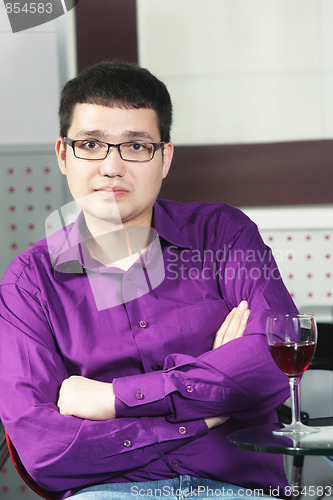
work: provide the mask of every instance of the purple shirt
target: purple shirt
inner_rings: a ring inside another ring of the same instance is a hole
[[[51,260],[46,239],[32,246],[10,264],[1,284],[0,353],[0,417],[30,475],[48,490],[62,490],[64,498],[77,488],[96,483],[164,479],[186,474],[223,481],[250,488],[282,487],[286,485],[282,457],[238,450],[227,445],[227,435],[236,429],[276,421],[275,409],[289,396],[287,377],[277,368],[269,352],[265,335],[265,322],[268,312],[291,313],[297,310],[282,282],[270,251],[264,244],[255,225],[240,211],[227,205],[201,203],[185,204],[157,200],[154,207],[154,227],[158,234],[163,255],[165,275],[154,278],[151,268],[159,254],[154,245],[127,272],[98,265],[83,256],[81,244],[73,244]],[[101,421],[90,421],[59,414],[56,404],[60,385],[64,379],[74,374],[114,384],[117,419]],[[214,336],[229,311],[244,299],[248,301],[251,313],[244,336],[211,351]],[[113,306],[98,307],[93,291],[94,286],[108,296],[108,287],[115,289]],[[232,417],[224,424],[209,431],[203,418],[220,415]],[[121,303],[116,297],[126,297],[128,288],[140,291]],[[149,289],[141,290],[143,272]],[[65,233],[74,235],[78,224],[74,225]],[[91,274],[97,279],[92,285]],[[107,287],[103,280],[108,275]]]

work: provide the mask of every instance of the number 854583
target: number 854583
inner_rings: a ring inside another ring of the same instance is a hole
[[[17,14],[21,13],[30,14],[48,14],[52,13],[52,3],[48,2],[48,3],[37,2],[39,3],[33,2],[29,3],[29,2],[22,4],[18,2],[9,3],[9,2],[5,4],[7,14]]]
[[[294,486],[294,487],[290,486],[285,488],[285,493],[287,496],[298,497],[308,496],[312,497],[316,497],[331,496],[333,493],[333,487],[329,486],[306,486],[302,487]]]

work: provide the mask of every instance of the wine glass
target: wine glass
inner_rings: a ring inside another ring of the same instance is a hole
[[[267,317],[266,332],[270,352],[276,364],[288,377],[290,386],[292,418],[291,424],[284,426],[281,430],[273,431],[276,434],[296,436],[294,435],[306,434],[320,431],[318,429],[301,424],[300,417],[299,390],[299,383],[302,373],[308,368],[315,351],[317,340],[317,329],[315,320],[313,315],[309,314],[290,314],[286,315],[276,315]]]

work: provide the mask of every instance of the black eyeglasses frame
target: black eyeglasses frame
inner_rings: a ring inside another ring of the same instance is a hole
[[[163,141],[155,143],[154,142],[134,141],[128,141],[121,143],[116,144],[108,143],[104,141],[96,140],[91,140],[91,142],[96,142],[107,145],[108,147],[105,157],[97,159],[93,158],[82,158],[76,155],[75,144],[78,142],[86,141],[83,139],[74,140],[67,137],[63,137],[64,143],[71,147],[72,147],[74,156],[79,159],[90,161],[101,161],[105,160],[108,156],[112,147],[114,147],[117,149],[121,159],[128,162],[142,163],[150,161],[154,158],[155,152],[160,149],[163,149],[165,142]],[[148,144],[153,146],[153,150],[151,158],[147,160],[134,160],[124,159],[122,155],[121,148],[123,144]],[[88,142],[90,140],[85,140]]]

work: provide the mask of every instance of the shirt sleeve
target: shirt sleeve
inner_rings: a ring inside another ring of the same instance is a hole
[[[232,341],[214,350],[207,352],[196,358],[183,354],[171,354],[166,358],[163,371],[116,379],[114,383],[114,392],[116,396],[116,416],[160,414],[169,415],[169,421],[175,421],[221,415],[242,419],[257,418],[277,408],[289,396],[288,379],[276,365],[270,354],[265,334],[265,326],[267,315],[274,313],[297,313],[296,307],[283,283],[270,249],[265,246],[255,225],[249,222],[225,247],[225,255],[221,262],[219,277],[220,293],[229,310],[238,305],[241,300],[247,300],[252,311],[243,337]],[[138,387],[140,395],[138,399]]]
[[[107,481],[120,475],[120,471],[125,471],[145,465],[184,444],[208,432],[208,428],[203,420],[181,423],[174,423],[166,420],[164,416],[91,421],[69,416],[64,416],[59,413],[56,404],[61,383],[68,375],[47,318],[46,306],[31,292],[12,284],[5,284],[1,286],[0,307],[0,413],[1,419],[29,474],[40,484],[50,490],[69,489],[97,482]]]

